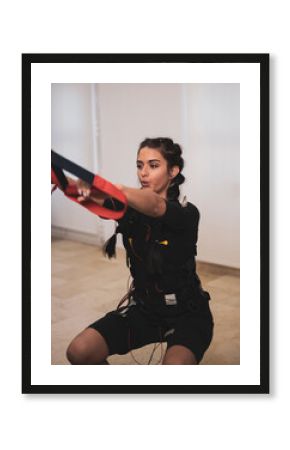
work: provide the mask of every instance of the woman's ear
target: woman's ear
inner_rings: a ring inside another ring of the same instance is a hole
[[[173,166],[170,170],[170,178],[172,178],[172,179],[176,177],[180,171],[180,168],[177,166]]]

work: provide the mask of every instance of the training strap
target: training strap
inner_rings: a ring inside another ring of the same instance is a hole
[[[116,220],[123,217],[127,209],[127,198],[118,188],[108,181],[102,178],[98,175],[96,175],[81,167],[52,150],[51,151],[51,183],[60,188],[69,199],[81,205],[93,213],[103,218]],[[63,171],[64,170],[74,175],[88,184],[92,190],[95,190],[114,198],[124,204],[123,210],[119,211],[114,211],[99,205],[89,198],[79,203],[77,199],[80,195],[76,186],[74,185],[70,185]]]

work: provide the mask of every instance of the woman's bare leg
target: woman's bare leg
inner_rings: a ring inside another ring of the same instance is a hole
[[[95,365],[108,364],[106,360],[109,354],[109,349],[107,344],[105,340],[101,334],[96,330],[92,328],[87,328],[73,339],[69,346],[67,350],[67,358],[72,365]]]
[[[187,347],[180,345],[174,345],[168,349],[165,354],[162,364],[167,365],[197,365],[197,361],[195,356]]]

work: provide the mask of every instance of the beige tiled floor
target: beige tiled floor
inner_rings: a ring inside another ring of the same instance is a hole
[[[117,258],[110,260],[104,258],[100,249],[94,246],[66,240],[53,240],[52,245],[52,303],[51,307],[52,319],[52,364],[68,364],[65,354],[68,345],[72,338],[92,322],[103,316],[108,311],[115,308],[122,296],[127,292],[129,273],[125,263],[125,255],[123,249],[118,249]],[[219,269],[199,263],[197,268],[204,288],[210,292],[211,296],[210,306],[214,317],[215,325],[214,337],[210,347],[202,360],[201,364],[212,365],[239,364],[240,345],[239,332],[240,328],[239,307],[239,276],[233,271]],[[154,346],[149,345],[133,352],[134,356],[140,364],[147,364]],[[116,355],[109,358],[110,364],[136,364],[131,354],[122,356]],[[166,348],[166,344],[157,347],[151,364],[157,364]]]

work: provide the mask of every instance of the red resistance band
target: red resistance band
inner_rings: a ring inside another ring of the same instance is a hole
[[[60,188],[69,199],[81,205],[93,213],[103,218],[116,220],[120,218],[125,214],[128,205],[126,196],[115,186],[113,184],[97,175],[94,174],[81,167],[51,150],[51,183]],[[90,186],[91,190],[98,191],[120,201],[124,206],[123,210],[119,211],[114,211],[99,205],[90,199],[79,202],[76,198],[80,196],[76,185],[70,185],[62,170],[66,170],[84,181]]]

